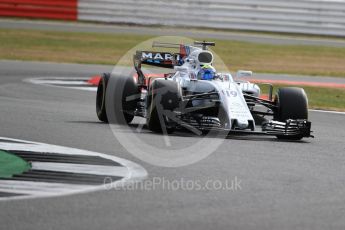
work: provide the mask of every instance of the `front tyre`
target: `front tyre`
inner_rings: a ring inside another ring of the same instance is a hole
[[[171,116],[175,116],[173,111],[179,107],[179,104],[182,99],[181,87],[179,86],[177,82],[169,80],[155,79],[150,87],[148,98],[148,110],[147,123],[149,130],[159,133],[166,133],[170,134],[175,130],[176,126],[176,121],[174,121]]]
[[[285,122],[289,119],[297,120],[301,119],[302,120],[308,120],[308,100],[304,89],[295,87],[286,87],[279,89],[276,95],[275,100],[277,106],[277,110],[274,116],[274,120]],[[284,135],[277,135],[277,139],[299,140],[304,137],[301,135],[286,136]]]

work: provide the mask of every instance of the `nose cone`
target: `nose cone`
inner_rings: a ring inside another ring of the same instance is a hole
[[[245,129],[248,128],[249,124],[248,120],[239,118],[236,123],[237,127],[241,129]]]
[[[222,102],[222,106],[227,117],[223,120],[225,121],[224,128],[227,129],[233,129],[235,128],[240,129],[244,129],[251,128],[252,130],[251,124],[255,125],[254,120],[243,96],[241,89],[234,83],[230,83],[230,88],[229,86],[220,90],[220,97]]]

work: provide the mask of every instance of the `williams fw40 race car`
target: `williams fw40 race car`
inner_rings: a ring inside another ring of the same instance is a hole
[[[195,42],[191,45],[163,43],[154,42],[152,47],[173,48],[179,49],[179,53],[144,51],[137,51],[134,55],[134,69],[133,74],[103,74],[97,89],[96,110],[99,120],[112,123],[130,123],[135,116],[144,117],[149,130],[166,134],[172,133],[177,129],[186,129],[200,135],[212,131],[224,131],[228,134],[261,135],[273,135],[280,139],[300,140],[305,137],[311,137],[311,124],[308,120],[308,100],[306,94],[302,88],[286,87],[278,89],[273,99],[273,86],[269,84],[270,92],[266,98],[261,97],[261,91],[258,85],[242,80],[241,77],[252,77],[252,71],[238,71],[236,81],[230,73],[218,73],[213,66],[214,56],[208,49],[209,46],[215,46],[214,42]],[[173,73],[157,75],[144,74],[141,68],[142,64],[175,69]]]

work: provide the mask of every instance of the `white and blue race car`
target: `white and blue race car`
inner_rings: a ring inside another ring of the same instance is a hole
[[[179,53],[144,51],[137,51],[134,55],[134,68],[137,74],[103,74],[97,90],[96,109],[99,120],[105,122],[130,123],[136,115],[145,118],[148,129],[154,132],[160,132],[166,135],[180,128],[186,129],[198,134],[207,133],[211,131],[224,131],[230,134],[238,134],[273,135],[281,139],[299,140],[305,137],[312,137],[310,129],[312,124],[308,120],[308,100],[306,94],[302,88],[288,87],[278,89],[274,99],[272,93],[272,84],[268,98],[264,99],[260,96],[261,91],[258,85],[242,80],[242,76],[252,76],[252,71],[237,71],[237,80],[234,80],[230,73],[218,73],[214,67],[214,55],[208,50],[208,46],[215,46],[214,42],[196,42],[191,45],[160,43],[155,42],[152,46],[167,48],[179,48]],[[158,75],[150,75],[144,74],[141,68],[142,64],[175,69],[173,73]]]

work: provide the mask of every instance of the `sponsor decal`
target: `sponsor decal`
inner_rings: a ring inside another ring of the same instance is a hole
[[[142,51],[141,54],[141,58],[146,61],[150,59],[157,60],[163,60],[167,61],[180,60],[180,56],[181,55],[177,54],[174,55],[170,53],[158,52],[150,52]]]

